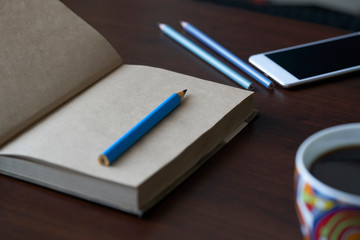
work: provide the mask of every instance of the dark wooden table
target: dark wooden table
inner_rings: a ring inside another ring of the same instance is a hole
[[[293,179],[294,159],[297,148],[304,139],[313,133],[324,128],[345,123],[360,121],[360,73],[348,75],[290,90],[278,87],[272,92],[255,83],[255,103],[260,115],[244,130],[179,187],[151,210],[141,219],[131,215],[4,176],[0,176],[0,239],[192,239],[302,239],[294,207]],[[65,4],[100,32],[116,48],[127,64],[143,64],[167,69],[236,87],[240,87],[162,34],[157,27],[157,22],[164,22],[181,31],[179,20],[190,21],[244,60],[253,54],[347,33],[342,30],[258,14],[241,10],[188,0],[125,1],[111,0],[96,1],[64,0]]]

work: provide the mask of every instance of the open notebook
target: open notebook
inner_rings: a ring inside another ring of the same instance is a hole
[[[152,67],[122,64],[122,59],[105,39],[96,31],[57,0],[17,1],[5,0],[0,11],[0,30],[3,34],[0,40],[0,46],[5,51],[0,57],[2,68],[0,72],[0,173],[32,182],[59,191],[128,212],[140,215],[150,208],[197,168],[210,156],[237,133],[254,117],[253,96],[251,92]],[[98,164],[97,159],[101,153],[170,95],[183,89],[189,89],[183,103],[158,124],[109,167]]]

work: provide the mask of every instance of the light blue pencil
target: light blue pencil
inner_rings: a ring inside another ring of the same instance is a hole
[[[138,123],[107,149],[99,156],[98,161],[101,165],[109,166],[122,154],[128,149],[145,134],[159,122],[179,105],[184,97],[187,90],[183,90],[183,91],[173,94],[163,102],[149,114]]]
[[[267,88],[272,89],[274,86],[273,82],[257,71],[249,65],[240,59],[204,33],[189,23],[188,22],[180,21],[181,25],[183,26],[184,30],[202,42],[210,48],[217,52],[220,55],[252,77]]]
[[[162,32],[164,32],[168,36],[180,44],[199,57],[230,78],[239,84],[246,89],[253,90],[253,86],[251,82],[242,76],[208,53],[189,40],[169,26],[160,22],[158,25]]]

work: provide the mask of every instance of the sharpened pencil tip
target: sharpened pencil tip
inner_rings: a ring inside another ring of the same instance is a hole
[[[247,90],[252,91],[254,90],[254,88],[253,84],[250,84]]]
[[[268,87],[268,89],[272,90],[273,88],[274,90],[274,84],[275,83],[271,82]]]
[[[187,89],[184,90],[179,92],[175,93],[180,96],[181,100],[182,101],[184,97],[186,92],[187,92]]]

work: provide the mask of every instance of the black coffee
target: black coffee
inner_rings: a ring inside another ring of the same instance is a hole
[[[342,148],[324,154],[317,158],[314,162],[310,168],[310,172],[318,179],[324,183],[334,188],[354,194],[360,195],[360,146],[356,147]]]

